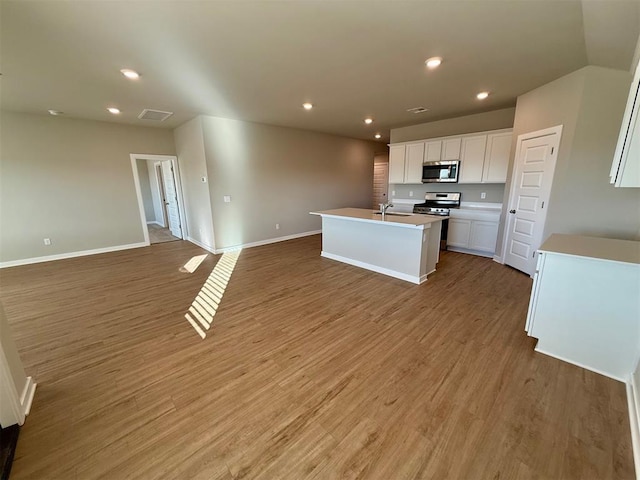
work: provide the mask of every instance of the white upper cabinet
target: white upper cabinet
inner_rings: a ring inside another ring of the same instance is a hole
[[[512,131],[503,133],[489,134],[487,137],[487,142],[482,179],[483,183],[505,183],[506,181],[511,149],[512,139]]]
[[[462,138],[462,143],[460,161],[460,168],[459,183],[482,183],[484,161],[487,139],[487,134],[482,135],[470,136]]]
[[[413,144],[393,145],[390,148],[389,161],[389,183],[394,184],[422,184],[422,168],[425,149],[425,144],[422,142]]]
[[[442,140],[442,149],[441,160],[459,160],[461,151],[461,137],[455,138],[446,138]]]
[[[640,68],[640,61],[636,68],[629,94],[616,149],[613,163],[610,175],[611,181],[617,187],[640,187]]]
[[[390,147],[389,160],[389,183],[396,184],[404,183],[405,161],[405,157],[406,145],[393,145]]]
[[[441,160],[442,144],[442,140],[438,140],[434,141],[429,141],[425,143],[425,150],[424,161],[426,162],[437,161]]]
[[[455,160],[460,160],[460,168],[459,183],[505,183],[510,157],[512,130],[508,129],[465,135],[390,145],[389,176],[389,184],[422,184],[422,167],[424,162]]]
[[[406,147],[405,170],[405,176],[404,183],[417,184],[422,183],[422,169],[425,150],[425,143],[408,144]]]

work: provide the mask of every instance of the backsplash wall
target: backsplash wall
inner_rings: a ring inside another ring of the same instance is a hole
[[[504,184],[446,184],[435,183],[431,184],[391,184],[389,187],[389,199],[397,198],[410,199],[408,198],[424,199],[426,192],[462,192],[461,201],[466,202],[479,202],[502,203],[504,195]],[[486,199],[481,199],[481,192],[486,192]],[[410,192],[413,192],[413,196],[410,196]]]

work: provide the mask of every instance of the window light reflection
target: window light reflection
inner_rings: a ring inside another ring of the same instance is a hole
[[[180,271],[183,272],[193,273],[207,257],[209,254],[202,254],[204,255],[195,256],[190,259],[184,266],[180,268]]]
[[[206,336],[206,333],[212,324],[214,317],[219,306],[241,251],[240,249],[224,253],[203,285],[200,291],[192,303],[185,317],[203,340]],[[192,258],[184,267],[186,269]],[[204,259],[203,257],[198,264],[199,265]]]

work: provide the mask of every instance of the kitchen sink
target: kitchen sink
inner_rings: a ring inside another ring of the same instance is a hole
[[[410,213],[391,212],[387,212],[386,211],[385,216],[411,216],[414,214]],[[378,211],[374,211],[373,213],[377,215],[382,215],[382,213]]]

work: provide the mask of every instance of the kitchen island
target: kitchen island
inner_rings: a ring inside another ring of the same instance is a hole
[[[429,274],[434,272],[439,258],[440,233],[442,220],[449,217],[413,214],[386,213],[383,220],[381,213],[369,209],[349,208],[343,208],[309,213],[322,216],[322,251],[321,256],[418,284],[425,282]]]

